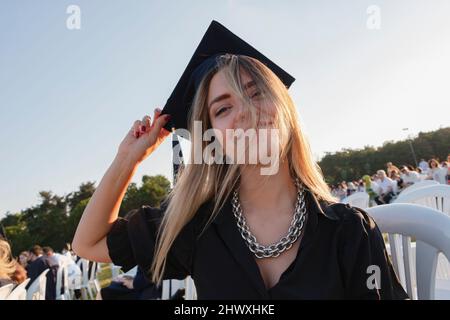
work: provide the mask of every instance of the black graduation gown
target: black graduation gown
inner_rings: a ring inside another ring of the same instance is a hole
[[[397,277],[387,254],[382,235],[373,219],[361,209],[341,204],[319,203],[307,192],[307,221],[295,260],[282,274],[278,283],[271,288],[266,288],[254,256],[246,245],[239,232],[232,210],[230,198],[225,204],[211,224],[201,234],[211,208],[211,203],[204,204],[193,218],[182,230],[169,252],[164,279],[182,279],[189,275],[193,278],[196,286],[198,299],[404,299],[408,298]],[[146,206],[134,210],[129,220],[119,218],[114,224],[107,237],[108,250],[113,263],[129,270],[137,264],[144,270],[149,270],[153,258],[156,232],[165,208],[160,209]],[[369,277],[374,273],[370,266],[378,266],[380,273],[378,287],[367,285]]]

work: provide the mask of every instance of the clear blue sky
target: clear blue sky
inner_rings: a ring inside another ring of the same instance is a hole
[[[230,1],[70,0],[1,0],[0,8],[0,217],[7,211],[16,211],[37,204],[39,190],[51,190],[61,196],[73,191],[83,182],[100,180],[113,158],[118,145],[134,120],[153,112],[154,107],[163,105],[211,20],[216,19],[289,71],[297,79],[290,91],[295,101],[316,158],[328,151],[382,144],[385,140],[396,140],[406,138],[402,128],[409,127],[412,134],[450,125],[450,0],[332,1],[274,1],[238,0]],[[162,174],[171,177],[170,142],[169,138],[141,167],[134,178],[137,182],[143,174]],[[71,3],[81,7],[81,30],[66,29],[67,8]],[[381,30],[369,30],[366,25],[368,5],[377,5],[381,11]]]

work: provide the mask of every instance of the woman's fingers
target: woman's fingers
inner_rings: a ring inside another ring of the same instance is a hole
[[[154,111],[154,115],[152,124],[151,124],[153,128],[155,122],[159,117],[161,113],[161,109],[160,108],[156,108]]]
[[[150,116],[146,115],[145,115],[142,120],[141,123],[141,127],[139,128],[141,132],[141,134],[147,132],[147,131],[150,127],[151,123],[151,119]]]
[[[163,115],[159,115],[157,119],[155,120],[154,121],[153,126],[157,128],[157,132],[159,133],[160,131],[164,126],[171,118],[171,116],[167,114]]]
[[[133,125],[132,130],[134,138],[138,138],[145,133],[151,131],[155,137],[167,136],[170,132],[163,128],[166,123],[170,120],[171,116],[167,114],[161,116],[161,109],[157,108],[154,111],[154,115],[153,120],[150,116],[146,115],[140,120],[136,120]],[[165,132],[161,132],[162,129]]]
[[[136,120],[133,125],[132,130],[133,132],[133,136],[136,138],[140,137],[139,136],[138,131],[139,133],[139,126],[141,125],[141,121],[140,120]]]

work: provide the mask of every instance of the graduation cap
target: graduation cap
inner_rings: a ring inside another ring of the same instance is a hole
[[[197,89],[202,79],[208,72],[217,67],[216,59],[219,55],[228,54],[245,55],[256,59],[263,63],[277,75],[287,88],[296,80],[285,71],[249,44],[234,34],[218,22],[213,20],[207,30],[195,51],[187,66],[173,91],[162,110],[162,114],[171,114],[171,120],[164,126],[168,131],[172,131],[172,128],[179,129],[181,128],[188,129],[188,115]]]

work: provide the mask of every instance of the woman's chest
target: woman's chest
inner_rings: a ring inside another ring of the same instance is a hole
[[[260,273],[265,285],[267,289],[274,287],[279,281],[281,276],[295,261],[299,246],[299,241],[296,241],[289,250],[285,251],[277,257],[273,258],[255,258]]]

